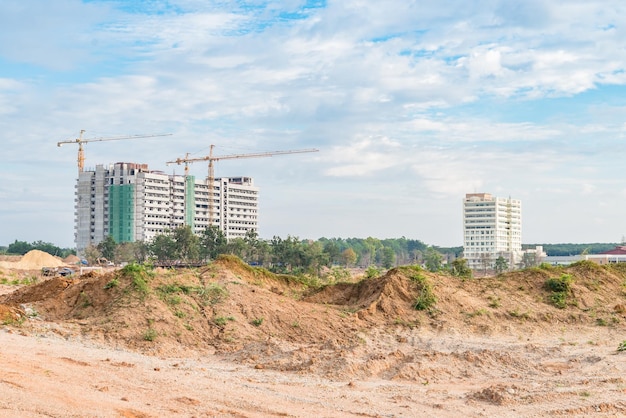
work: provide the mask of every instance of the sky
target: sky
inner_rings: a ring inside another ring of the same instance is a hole
[[[260,189],[259,235],[263,238],[294,236],[303,239],[336,238],[409,238],[440,246],[462,246],[462,202],[466,193],[482,192],[522,200],[522,243],[566,243],[621,242],[626,234],[626,146],[626,3],[618,0],[442,0],[438,2],[417,0],[142,0],[2,0],[0,4],[0,244],[40,240],[64,247],[74,247],[74,188],[77,175],[77,144],[57,146],[58,141],[73,140],[85,129],[84,139],[171,133],[167,136],[85,143],[85,167],[118,162],[147,163],[152,170],[181,174],[183,167],[165,163],[183,156],[204,157],[215,144],[214,156],[316,148],[319,152],[216,162],[215,176],[251,176]],[[199,178],[207,177],[207,163],[191,163],[189,172]]]

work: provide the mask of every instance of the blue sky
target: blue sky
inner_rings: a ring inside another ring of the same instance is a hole
[[[76,138],[82,128],[87,138],[171,132],[172,136],[85,144],[86,168],[121,161],[146,163],[154,170],[182,172],[182,168],[164,164],[188,152],[197,157],[207,155],[211,143],[217,155],[318,147],[317,153],[217,162],[216,176],[251,175],[261,190],[260,237],[295,235],[301,238],[338,237],[413,238],[438,246],[462,245],[462,199],[467,192],[485,192],[523,200],[523,243],[618,242],[626,235],[626,183],[624,172],[626,117],[626,6],[620,1],[535,0],[439,1],[208,1],[8,0],[0,1],[0,135],[2,146],[0,169],[0,246],[18,240],[42,240],[73,247],[73,221],[77,146],[56,147],[58,141]],[[193,175],[206,177],[207,165],[198,163],[190,166]]]

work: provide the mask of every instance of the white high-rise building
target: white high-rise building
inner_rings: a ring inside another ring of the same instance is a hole
[[[258,188],[254,186],[252,177],[215,178],[213,186],[209,188],[208,179],[197,181],[194,176],[169,175],[159,171],[149,171],[147,164],[117,163],[108,166],[98,165],[94,170],[81,172],[76,184],[75,239],[77,251],[80,255],[88,245],[96,245],[110,235],[118,242],[149,241],[157,235],[184,225],[189,225],[195,233],[201,233],[211,223],[222,231],[228,239],[245,236],[248,230],[258,230]]]
[[[521,261],[522,253],[521,233],[522,229],[521,201],[509,198],[499,198],[486,193],[472,193],[465,196],[463,203],[464,257],[468,260],[469,267],[473,269],[491,269],[498,257],[503,256],[510,267],[514,267]]]

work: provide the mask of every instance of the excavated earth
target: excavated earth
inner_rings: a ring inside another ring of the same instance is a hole
[[[487,278],[465,280],[408,268],[392,269],[381,277],[316,287],[290,276],[278,276],[226,256],[200,269],[148,271],[142,268],[118,270],[101,274],[92,272],[79,277],[40,279],[34,284],[0,285],[0,344],[0,417],[264,417],[268,416],[373,417],[543,416],[608,417],[626,416],[626,352],[618,349],[626,339],[626,266],[600,266],[585,262],[566,268],[530,269]],[[546,280],[570,274],[572,281],[560,308],[554,306],[553,291],[546,287]],[[417,310],[414,303],[430,288],[437,301],[427,309]],[[36,273],[5,269],[0,272],[5,278]]]

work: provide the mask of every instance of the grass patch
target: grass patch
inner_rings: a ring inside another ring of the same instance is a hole
[[[260,327],[264,321],[264,318],[262,317],[254,319],[250,322],[253,326]]]
[[[126,277],[130,279],[133,289],[140,293],[144,297],[149,293],[150,289],[148,283],[149,279],[153,277],[154,273],[153,269],[149,266],[144,264],[130,263],[121,269],[121,274]]]
[[[544,287],[552,293],[548,297],[548,301],[554,306],[560,309],[564,309],[567,305],[567,296],[571,288],[571,284],[573,283],[573,277],[569,274],[563,274],[557,278],[550,278],[546,280]]]
[[[626,351],[626,340],[624,340],[618,345],[617,350],[618,352],[622,352]]]
[[[488,306],[495,309],[500,307],[501,305],[500,299],[498,297],[494,296],[491,296],[487,299],[489,299],[489,304]]]
[[[228,321],[235,321],[235,318],[232,316],[225,317],[221,316],[219,317],[215,317],[214,319],[214,323],[219,326],[224,326],[226,325]]]
[[[413,305],[414,309],[419,310],[428,310],[436,304],[437,300],[433,291],[432,285],[428,279],[424,276],[423,271],[420,266],[404,266],[397,269],[407,276],[408,276],[409,280],[417,285],[418,289],[418,294]]]
[[[226,288],[216,283],[211,283],[205,286],[194,288],[194,292],[199,296],[205,306],[208,304],[212,305],[216,304],[220,302],[228,296],[228,292]]]
[[[471,318],[479,316],[487,315],[488,313],[488,311],[486,309],[482,308],[480,309],[478,309],[473,312],[467,314],[468,317]]]
[[[106,283],[104,287],[102,287],[106,290],[114,288],[119,286],[119,282],[118,278],[113,278],[113,279]]]
[[[158,333],[155,329],[150,327],[144,332],[143,336],[143,340],[152,342],[153,341],[158,337]]]

